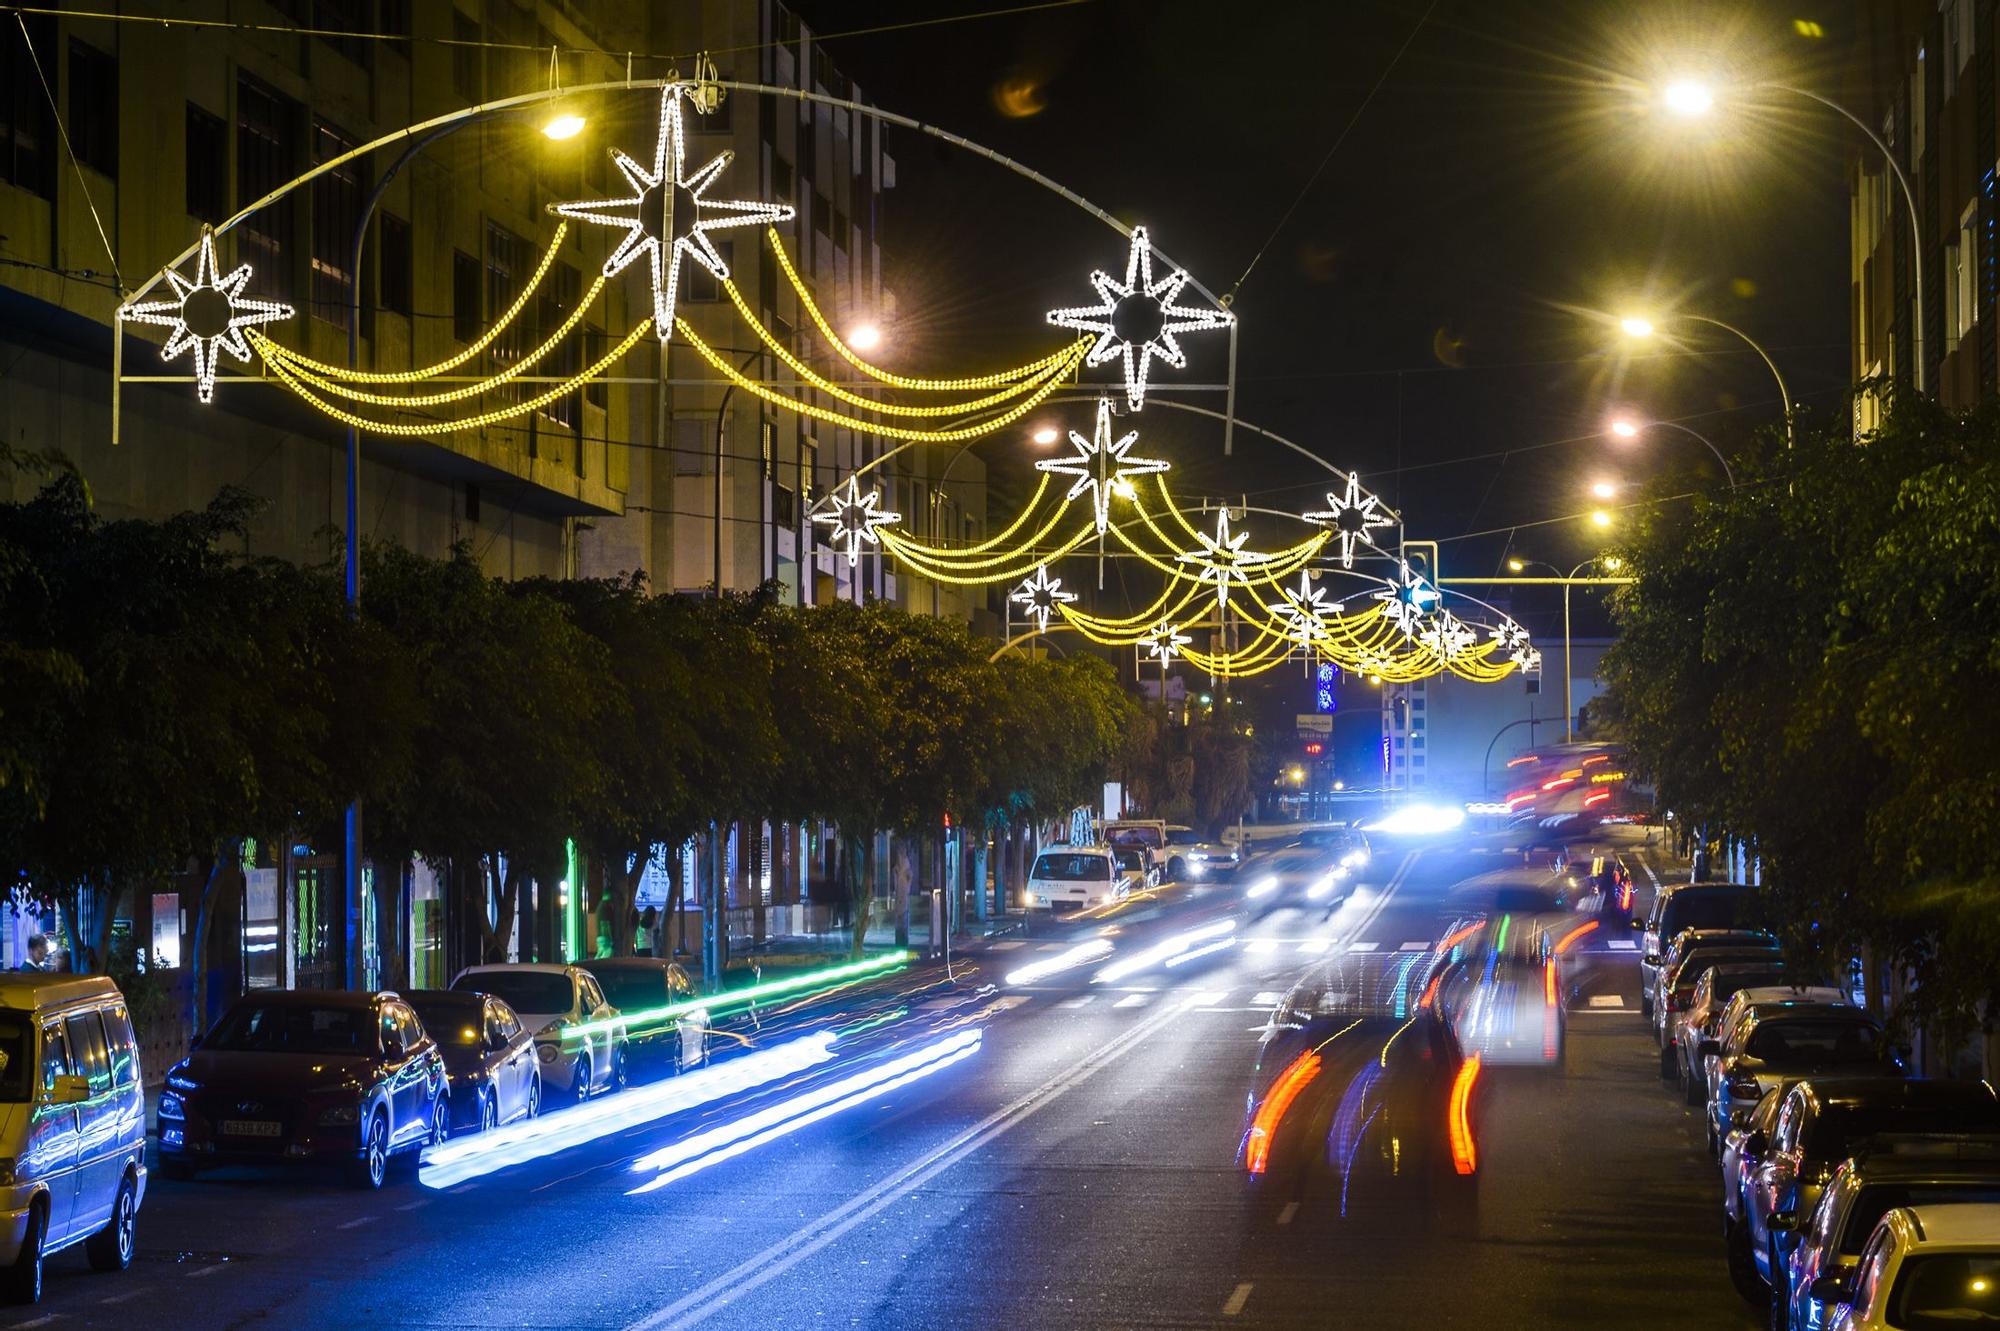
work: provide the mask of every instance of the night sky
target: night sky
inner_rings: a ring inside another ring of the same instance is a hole
[[[1846,409],[1848,276],[1844,122],[1779,93],[1746,95],[1698,126],[1665,119],[1637,90],[1672,76],[1789,81],[1840,96],[1851,27],[1845,6],[1817,0],[1699,5],[1439,0],[1392,4],[1096,0],[1082,4],[834,40],[827,49],[876,103],[978,140],[1052,176],[1125,220],[1148,224],[1159,247],[1217,292],[1240,286],[1239,418],[1290,436],[1363,479],[1404,512],[1410,537],[1443,539],[1446,573],[1497,573],[1508,552],[1571,565],[1603,545],[1583,520],[1591,481],[1642,481],[1660,464],[1688,466],[1700,446],[1673,432],[1619,446],[1599,433],[1620,408],[1688,423],[1727,449],[1776,419],[1776,389],[1755,355],[1722,334],[1694,332],[1683,347],[1634,352],[1615,330],[1614,312],[1697,312],[1738,324],[1772,351],[1800,401],[1836,414]],[[1046,309],[1089,300],[1087,271],[1123,268],[1123,241],[1067,203],[967,154],[917,134],[897,132],[898,186],[884,204],[885,263],[900,304],[891,335],[899,363],[930,369],[993,367],[1049,348]],[[1318,507],[1329,477],[1305,460],[1239,434],[1235,456],[1221,455],[1219,426],[1148,409],[1141,437],[1175,462],[1178,490],[1288,509]],[[893,2],[800,4],[807,20],[826,34],[999,7]],[[1161,385],[1221,381],[1223,337],[1189,335],[1190,370],[1158,374]],[[1252,539],[1290,542],[1300,529],[1271,525]],[[1532,624],[1556,602],[1516,602]],[[1279,222],[1324,159],[1326,165],[1282,228]],[[1219,393],[1177,396],[1219,410]],[[1004,468],[1004,445],[983,452]]]

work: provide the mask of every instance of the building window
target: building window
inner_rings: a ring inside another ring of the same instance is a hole
[[[567,264],[557,263],[551,268],[537,292],[533,342],[538,345],[560,327],[580,301],[581,283],[579,271]],[[543,361],[545,374],[569,379],[582,368],[581,343],[572,332]],[[540,415],[573,432],[580,427],[581,391],[564,395],[540,407]]]
[[[411,228],[408,221],[387,213],[380,215],[378,249],[378,276],[379,300],[382,308],[393,313],[409,316],[413,308],[413,262]]]
[[[464,490],[464,516],[469,523],[476,523],[480,520],[481,508],[481,495],[479,487],[475,484],[468,482]]]
[[[118,64],[117,59],[73,38],[69,47],[69,135],[72,149],[80,162],[115,180],[118,172]]]
[[[53,117],[36,72],[37,60],[44,71],[55,69],[55,19],[47,15],[23,16],[15,23],[0,26],[0,180],[47,198],[53,199],[56,131]]]
[[[310,303],[313,316],[336,327],[346,328],[354,295],[353,275],[350,269],[360,208],[360,182],[353,160],[314,178],[309,185],[312,223],[310,253],[311,286]],[[313,160],[317,164],[331,161],[357,148],[357,142],[329,124],[316,123],[313,135]]]
[[[256,201],[298,175],[300,110],[298,105],[248,74],[239,76],[237,100],[237,200],[240,208]],[[289,244],[294,236],[294,193],[288,192],[248,216],[237,229],[239,261],[253,264],[250,292],[258,297],[290,302]]]
[[[314,0],[312,8],[312,24],[321,40],[358,67],[369,69],[369,50],[371,43],[356,35],[369,30],[367,0]]]
[[[191,217],[210,223],[221,222],[227,213],[227,142],[225,121],[192,103],[188,103],[186,110],[186,171],[185,190],[186,210]]]
[[[1911,128],[1910,161],[1913,166],[1920,162],[1926,148],[1928,118],[1926,98],[1927,91],[1925,49],[1921,44],[1917,50],[1915,63],[1909,81],[1910,116]]]
[[[790,487],[780,484],[774,484],[772,491],[772,512],[774,525],[782,529],[790,529],[796,525],[797,519],[796,498],[795,493]]]
[[[484,101],[481,63],[483,38],[479,25],[461,13],[453,12],[453,63],[454,87],[460,98],[470,106]]]
[[[485,306],[497,318],[514,304],[530,266],[529,250],[525,240],[490,220],[485,232]],[[527,326],[518,317],[497,335],[487,349],[488,373],[503,371],[520,359],[525,350]],[[509,383],[498,390],[502,400],[519,400],[525,395],[521,384]]]
[[[1961,245],[1954,243],[1945,246],[1943,252],[1944,268],[1942,285],[1945,303],[1944,318],[1946,345],[1944,349],[1947,354],[1956,349],[1959,339],[1961,290],[1964,277]]]
[[[481,270],[478,260],[462,251],[455,250],[453,256],[453,332],[456,340],[467,343],[475,341],[481,334],[481,315],[480,292]]]
[[[587,325],[584,334],[584,354],[592,365],[602,359],[609,349],[607,336],[603,329]],[[608,386],[601,377],[594,377],[585,383],[583,391],[586,403],[600,410],[608,409]]]
[[[685,261],[682,281],[685,300],[691,303],[712,303],[725,299],[721,283],[705,265],[691,257]],[[725,271],[734,273],[733,259],[734,253],[732,241],[714,239],[711,235],[710,240],[722,260]]]
[[[1947,271],[1954,288],[1954,295],[1948,298],[1956,303],[1956,317],[1950,325],[1958,339],[1963,339],[1977,323],[1978,310],[1975,287],[1978,264],[1977,229],[1978,205],[1976,200],[1967,205],[1960,218],[1957,244],[1948,248]]]
[[[378,30],[384,34],[406,37],[412,33],[410,0],[380,0],[378,11]],[[386,43],[387,48],[408,57],[408,49],[396,43]]]

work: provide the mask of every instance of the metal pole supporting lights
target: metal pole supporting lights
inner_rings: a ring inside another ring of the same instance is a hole
[[[1780,395],[1781,413],[1786,429],[1787,446],[1791,447],[1794,437],[1792,401],[1785,381],[1774,360],[1760,343],[1736,326],[1708,316],[1681,313],[1671,316],[1682,321],[1706,324],[1724,331],[1743,341],[1759,356],[1773,377]],[[1636,340],[1643,340],[1654,336],[1657,331],[1655,322],[1647,317],[1628,316],[1619,319],[1619,327],[1625,335]]]
[[[1619,438],[1628,440],[1635,439],[1647,428],[1667,428],[1677,430],[1692,437],[1704,445],[1716,458],[1723,470],[1729,488],[1734,490],[1737,484],[1727,458],[1712,440],[1692,428],[1674,421],[1660,420],[1651,420],[1640,422],[1621,417],[1613,421],[1609,426],[1610,433]]]
[[[1618,556],[1593,556],[1578,563],[1565,576],[1553,565],[1541,560],[1510,558],[1507,562],[1510,571],[1519,573],[1536,564],[1563,579],[1563,611],[1564,673],[1563,690],[1565,710],[1564,727],[1564,743],[1572,742],[1574,738],[1575,715],[1572,694],[1572,647],[1571,586],[1583,569],[1601,561],[1607,570],[1614,573],[1623,565]]]

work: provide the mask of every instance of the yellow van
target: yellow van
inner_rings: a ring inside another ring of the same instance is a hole
[[[0,1296],[21,1304],[40,1300],[44,1257],[81,1242],[94,1269],[125,1270],[133,1254],[136,1215],[145,1191],[145,1111],[137,1047],[123,994],[107,977],[0,971]]]

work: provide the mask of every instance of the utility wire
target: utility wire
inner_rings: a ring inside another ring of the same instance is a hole
[[[17,11],[15,15],[23,41],[36,72],[69,159],[112,269],[121,300],[125,291],[117,259],[86,181],[59,108],[22,14]]]

